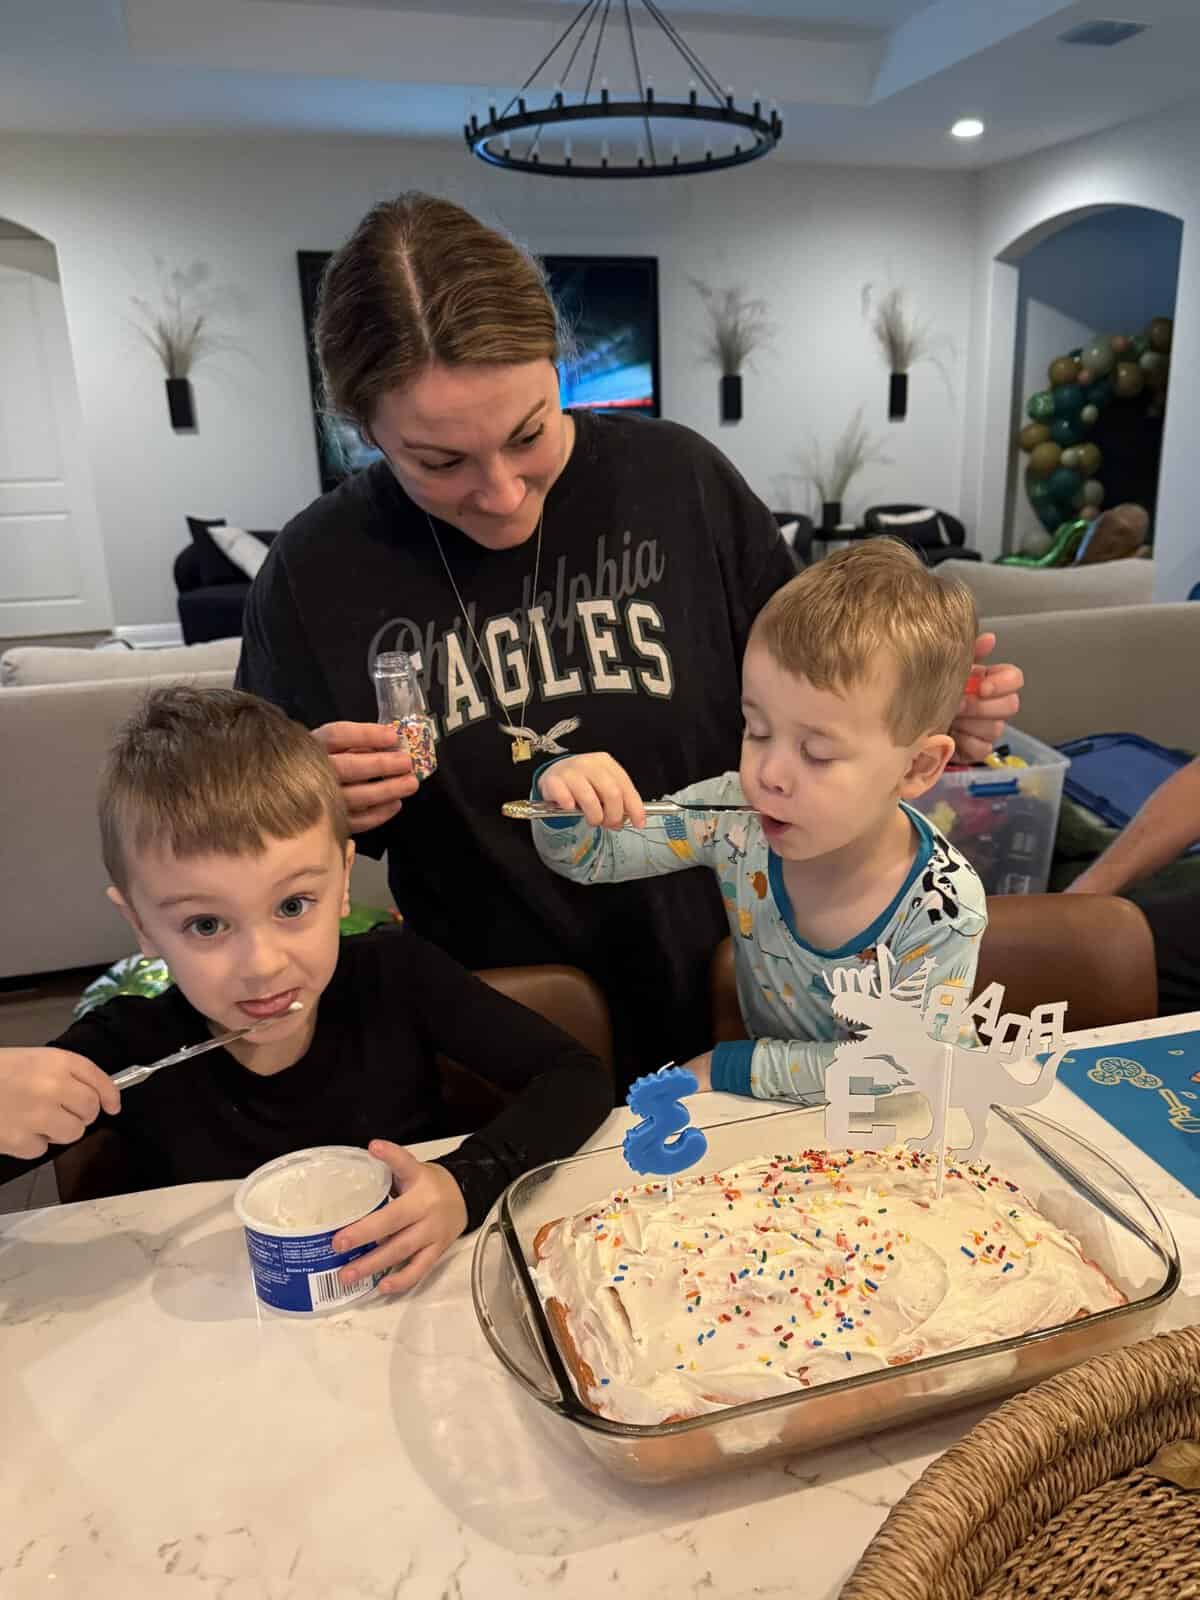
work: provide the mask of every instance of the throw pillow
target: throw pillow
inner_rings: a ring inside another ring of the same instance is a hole
[[[934,509],[925,507],[904,513],[876,512],[875,520],[881,532],[893,531],[908,542],[922,548],[941,548],[949,543],[938,514]]]
[[[211,527],[208,531],[210,537],[226,557],[247,577],[254,579],[268,552],[268,544],[249,531],[221,524]]]
[[[211,529],[225,525],[225,518],[205,519],[188,516],[186,520],[197,556],[201,586],[206,587],[228,583],[240,583],[245,581],[245,575],[220,549],[211,536]]]

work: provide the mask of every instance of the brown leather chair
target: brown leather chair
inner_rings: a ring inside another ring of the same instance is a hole
[[[989,924],[982,941],[975,993],[996,980],[1005,986],[1007,1009],[1027,1015],[1038,1003],[1068,1001],[1067,1025],[1071,1030],[1108,1026],[1154,1017],[1157,1013],[1157,980],[1153,935],[1144,914],[1131,902],[1114,897],[1047,894],[988,897]],[[732,941],[727,939],[715,950],[710,969],[710,1008],[714,1043],[746,1038],[736,994]]]
[[[597,984],[583,972],[566,965],[495,968],[477,974],[484,982],[546,1018],[574,1038],[600,1059],[611,1077],[613,1073],[612,1034],[607,1002]],[[58,1151],[54,1163],[60,1201],[67,1203],[127,1192],[132,1185],[120,1162],[120,1140],[103,1128]],[[447,1131],[468,1132],[483,1125],[504,1105],[506,1097],[488,1082],[446,1058],[439,1058]]]
[[[485,969],[475,975],[495,989],[552,1022],[598,1057],[613,1079],[612,1032],[607,1003],[598,985],[581,970],[568,966],[550,965]],[[454,1132],[470,1132],[490,1120],[505,1105],[507,1097],[492,1084],[447,1058],[439,1058],[442,1075],[442,1095],[447,1114],[447,1127]]]
[[[1142,911],[1129,900],[1103,896],[1048,894],[988,897],[988,927],[982,942],[975,992],[996,980],[1006,987],[1006,1008],[1025,1015],[1038,1003],[1067,1000],[1067,1027],[1072,1030],[1109,1026],[1155,1017],[1158,1004],[1155,948],[1151,929]]]

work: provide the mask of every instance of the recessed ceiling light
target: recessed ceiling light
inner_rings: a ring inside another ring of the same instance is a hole
[[[950,130],[952,136],[959,139],[972,139],[981,136],[985,130],[985,124],[978,118],[969,117],[960,119],[953,124]]]

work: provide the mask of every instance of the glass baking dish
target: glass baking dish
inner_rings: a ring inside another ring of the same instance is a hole
[[[565,1420],[606,1468],[632,1483],[671,1482],[837,1442],[925,1418],[953,1407],[997,1400],[1091,1356],[1150,1334],[1158,1308],[1175,1292],[1180,1280],[1178,1248],[1161,1214],[1120,1169],[1085,1141],[1036,1113],[992,1109],[981,1159],[1018,1184],[1041,1214],[1073,1234],[1090,1257],[1127,1296],[1128,1303],[1055,1327],[724,1409],[704,1416],[653,1425],[626,1424],[600,1417],[581,1401],[557,1346],[530,1273],[535,1235],[546,1222],[575,1214],[631,1180],[619,1145],[532,1170],[509,1187],[478,1236],[472,1266],[473,1301],[483,1332],[500,1361],[529,1394]],[[792,1109],[708,1127],[709,1152],[694,1171],[714,1171],[763,1154],[825,1148],[823,1116],[810,1110]],[[904,1137],[928,1125],[928,1113],[917,1095],[890,1096],[886,1115]]]

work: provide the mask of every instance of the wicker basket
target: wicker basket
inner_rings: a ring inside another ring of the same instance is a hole
[[[1164,1443],[1200,1437],[1200,1327],[1192,1327],[1095,1358],[1004,1404],[930,1466],[891,1512],[841,1593],[841,1600],[1192,1600],[1200,1600],[1200,1492],[1187,1492],[1142,1470]]]

